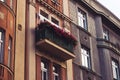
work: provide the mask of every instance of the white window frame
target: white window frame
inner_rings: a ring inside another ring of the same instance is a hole
[[[83,66],[90,69],[91,67],[91,63],[90,54],[88,50],[82,47],[81,49],[81,53],[82,65]]]
[[[0,1],[5,2],[5,0],[0,0]]]
[[[86,30],[87,30],[87,17],[86,19],[87,16],[85,12],[84,12],[78,8],[78,25]]]
[[[12,53],[12,39],[13,38],[9,37],[9,41],[8,48],[8,67],[12,66],[11,65]]]
[[[103,29],[103,37],[105,40],[109,40],[109,31],[107,29]]]
[[[3,61],[4,55],[4,33],[1,29],[0,32],[0,63],[4,62]]]
[[[119,70],[118,63],[113,60],[112,61],[112,67],[113,75],[113,79],[118,80],[120,80],[119,74]]]
[[[10,7],[13,8],[13,0],[10,0]]]
[[[48,70],[45,66],[45,62],[41,62],[41,70],[42,80],[48,80]],[[44,79],[44,72],[46,75],[46,79]]]
[[[59,73],[54,71],[58,68],[57,67],[53,65],[53,79],[56,80],[56,76],[58,79],[59,80]]]
[[[52,22],[58,26],[55,27],[61,27],[59,25],[59,20],[58,20],[53,17],[51,17],[51,23]],[[52,20],[53,19],[58,22],[58,24],[54,23]]]
[[[61,27],[53,22],[52,22],[51,18],[54,18],[55,19],[55,18],[49,15],[49,14],[42,10],[39,11],[42,11],[47,14],[48,14],[48,18],[47,18],[44,16],[39,12],[40,22],[45,22],[46,21],[50,23],[58,28],[62,29],[61,28]],[[58,24],[60,24],[59,20],[56,19],[58,21]]]

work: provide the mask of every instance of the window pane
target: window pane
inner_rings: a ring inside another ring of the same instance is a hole
[[[83,28],[87,30],[87,24],[86,15],[83,11],[78,8],[78,25]]]
[[[3,52],[4,44],[4,38],[3,40],[4,36],[4,35],[2,31],[0,31],[0,63],[4,62],[3,61],[3,54],[4,56]]]
[[[41,64],[41,74],[42,78],[41,76],[42,80],[48,80],[48,67],[47,69],[48,64],[47,63],[42,61]]]
[[[8,66],[9,68],[11,64],[11,60],[12,58],[11,59],[12,55],[12,39],[13,38],[9,37],[9,41],[8,48]]]
[[[40,14],[46,18],[48,19],[48,14],[45,12],[41,10],[40,9]]]
[[[112,67],[113,73],[113,77],[115,80],[119,80],[119,72],[118,63],[114,61],[112,61]]]
[[[0,1],[4,2],[6,0],[0,0]]]
[[[81,48],[81,54],[82,62],[82,66],[89,68],[90,68],[90,58],[89,51],[83,48]]]
[[[12,9],[13,5],[13,0],[10,0],[10,6]]]
[[[103,37],[105,40],[109,40],[109,33],[107,29],[104,29],[103,32]]]
[[[44,79],[43,77],[43,80],[47,80],[47,72],[44,72],[43,75]]]
[[[59,25],[59,21],[52,17],[51,20],[51,21],[57,25]]]
[[[59,80],[59,76],[60,72],[59,71],[59,67],[54,65],[53,68],[53,74],[54,80]]]

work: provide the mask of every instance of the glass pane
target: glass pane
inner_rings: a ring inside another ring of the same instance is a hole
[[[85,64],[83,63],[85,63],[84,59],[84,55],[82,54],[81,53],[82,59],[82,63],[83,67]]]
[[[11,46],[12,48],[12,41],[11,37],[9,37],[9,41],[8,48],[8,67],[10,67],[11,63],[11,58],[12,60],[11,56],[12,57],[11,53],[12,49]]]
[[[119,72],[118,63],[114,61],[112,61],[112,66],[113,74],[113,78],[117,80],[119,79]]]
[[[48,67],[47,63],[42,61],[41,64],[41,72],[42,80],[48,80],[48,72],[47,65]]]
[[[10,6],[12,9],[13,5],[13,0],[10,0]]]
[[[47,80],[47,73],[45,71],[43,74],[44,79],[42,80]]]
[[[86,29],[87,29],[87,27],[86,22],[87,24],[86,19],[86,14],[80,10],[78,8],[78,25],[83,28]]]
[[[55,80],[58,80],[58,76],[55,76]]]
[[[4,32],[0,31],[0,63],[4,62],[3,61],[3,33]]]
[[[51,20],[51,21],[57,25],[59,25],[59,21],[52,17]]]
[[[87,58],[84,54],[84,66],[87,67]]]
[[[88,52],[88,51],[83,48],[81,48],[81,54],[82,62],[82,66],[89,68],[90,68],[90,56]]]
[[[45,12],[41,10],[40,9],[40,14],[46,18],[48,19],[48,14]]]
[[[53,65],[53,74],[54,80],[59,80],[59,67],[55,65],[54,67]]]
[[[4,0],[0,0],[0,1],[4,2]]]
[[[108,30],[104,29],[103,32],[103,38],[107,40],[109,39],[109,34]]]

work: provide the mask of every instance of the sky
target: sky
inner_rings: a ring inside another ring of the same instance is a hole
[[[112,12],[120,19],[120,0],[96,0],[98,1]]]

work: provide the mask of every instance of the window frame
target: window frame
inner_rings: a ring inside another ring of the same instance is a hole
[[[56,62],[52,62],[48,59],[42,57],[40,60],[40,66],[42,66],[38,68],[40,68],[40,74],[41,72],[40,76],[41,74],[41,79],[39,80],[48,80],[52,78],[54,80],[61,80],[61,75],[62,77],[61,72],[62,74],[61,69],[62,68],[61,65],[57,64]],[[45,79],[43,74],[42,76],[43,73],[46,74],[47,76]],[[44,66],[41,64],[44,63]],[[45,72],[46,73],[44,73],[44,72]]]
[[[45,80],[49,80],[49,68],[48,67],[49,63],[44,60],[41,60],[41,80]],[[46,74],[46,78],[44,79],[44,74],[43,76],[44,72]],[[43,68],[42,63],[44,63],[44,67]]]
[[[61,80],[60,79],[60,66],[57,64],[53,64],[52,68],[53,66],[53,80],[56,80],[56,76],[57,78],[57,80]]]
[[[5,0],[0,0],[0,1],[5,2]]]
[[[58,26],[59,26],[60,23],[59,20],[58,20],[51,16],[51,22],[52,22]],[[56,22],[57,20],[57,24]],[[54,23],[54,21],[55,21],[55,22]]]
[[[12,38],[13,37],[9,36],[9,40],[8,43],[9,41],[8,46],[8,67],[11,67],[12,55]]]
[[[103,39],[108,40],[109,40],[109,30],[105,28],[103,28]]]
[[[40,9],[40,15],[41,15],[47,19],[49,19],[49,14],[44,11]]]
[[[10,0],[10,7],[13,8],[13,0]]]
[[[111,64],[112,62],[112,71],[113,79],[116,80],[120,80],[120,70],[119,72],[120,68],[119,70],[119,65],[117,60],[112,59]],[[115,72],[114,73],[114,71],[115,71]]]
[[[87,67],[85,68],[91,69],[92,65],[91,64],[91,59],[90,50],[87,48],[83,46],[81,48],[81,56],[82,66]]]
[[[78,22],[78,26],[79,26],[84,29],[87,30],[88,30],[87,19],[87,15],[84,11],[79,8],[78,8],[77,12]]]
[[[0,63],[3,63],[4,59],[4,51],[5,39],[5,34],[4,30],[0,29],[0,48],[1,46],[0,53]]]

